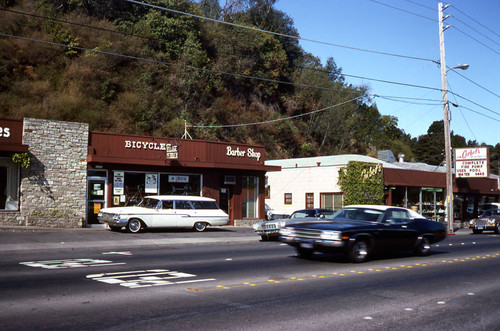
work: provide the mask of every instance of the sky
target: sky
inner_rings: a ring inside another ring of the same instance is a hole
[[[351,75],[374,79],[427,87],[432,89],[417,88],[346,76],[346,82],[358,86],[367,86],[371,95],[414,98],[425,100],[405,100],[412,103],[390,100],[384,97],[374,97],[379,113],[397,117],[399,128],[412,137],[417,137],[426,133],[431,124],[444,118],[441,87],[438,4],[437,0],[278,0],[275,7],[292,18],[301,38],[308,39],[300,41],[302,48],[320,59],[324,65],[328,57],[332,57],[345,75]],[[447,70],[448,100],[460,107],[450,106],[451,116],[450,129],[453,133],[478,142],[495,145],[500,142],[500,0],[449,0],[450,7],[444,10],[445,15],[452,15],[445,20],[445,25],[451,25],[444,33],[445,63],[450,68],[463,64],[470,64],[469,70],[464,71],[457,69]],[[384,55],[328,45],[308,40],[424,59],[420,60]]]

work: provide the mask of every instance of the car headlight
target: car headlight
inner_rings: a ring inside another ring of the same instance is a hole
[[[292,236],[294,232],[295,231],[291,228],[288,228],[284,227],[279,230],[280,235],[285,236]]]
[[[324,240],[341,240],[340,236],[341,234],[341,232],[337,231],[322,231],[321,234],[321,239]]]
[[[260,223],[256,223],[253,225],[253,229],[256,230],[260,229],[261,228],[261,224]]]
[[[280,221],[279,223],[279,227],[282,228],[286,226],[286,221]]]
[[[118,214],[114,214],[116,215],[113,215],[112,219],[116,221],[120,220],[120,215]]]

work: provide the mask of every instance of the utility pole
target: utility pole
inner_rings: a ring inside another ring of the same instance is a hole
[[[447,93],[447,82],[446,78],[447,72],[445,60],[444,31],[451,26],[444,27],[443,23],[450,15],[443,17],[443,10],[449,7],[449,5],[443,6],[442,2],[438,4],[439,24],[440,59],[443,104],[444,118],[444,128],[445,150],[446,174],[446,197],[445,201],[446,211],[446,217],[449,233],[453,233],[454,214],[453,195],[452,159],[451,152],[452,154],[450,136],[450,122],[449,105]]]

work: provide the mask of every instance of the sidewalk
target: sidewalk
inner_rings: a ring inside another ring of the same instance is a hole
[[[199,244],[212,243],[257,242],[261,239],[251,227],[236,227],[232,226],[212,227],[203,232],[196,232],[188,230],[161,230],[147,231],[136,234],[131,234],[124,231],[118,232],[107,230],[103,227],[79,228],[55,228],[33,227],[0,226],[0,252],[18,251],[23,250],[56,249],[68,248],[72,249],[85,248],[120,248],[157,245]]]

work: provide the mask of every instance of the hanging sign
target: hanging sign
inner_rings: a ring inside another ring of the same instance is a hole
[[[113,189],[113,195],[120,195],[124,194],[124,172],[122,171],[116,171],[114,172]]]
[[[145,193],[157,193],[158,174],[154,173],[148,173],[146,174]]]

